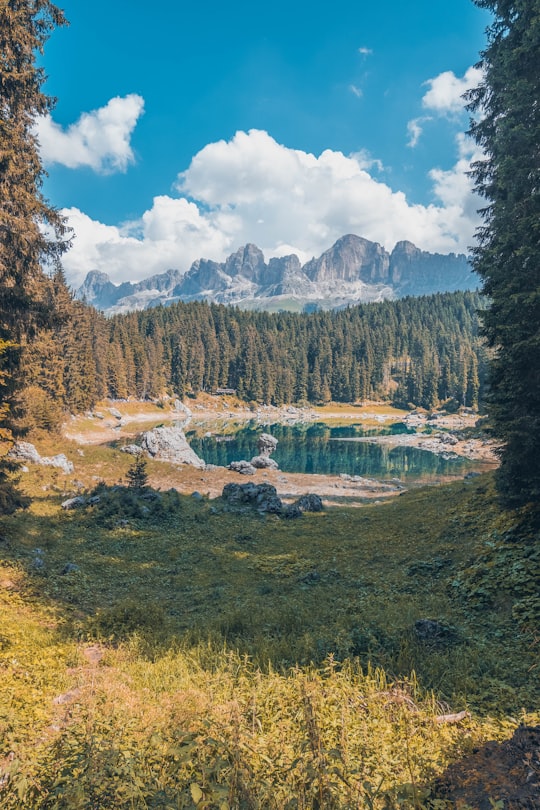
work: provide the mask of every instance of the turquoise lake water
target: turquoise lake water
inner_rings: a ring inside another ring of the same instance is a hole
[[[365,430],[360,424],[343,427],[331,427],[323,423],[304,423],[292,425],[275,424],[262,426],[256,421],[251,421],[232,435],[224,436],[215,435],[202,437],[194,431],[187,431],[186,435],[194,451],[208,463],[223,466],[237,460],[250,459],[257,454],[257,440],[261,433],[269,433],[278,439],[277,449],[272,456],[283,472],[338,475],[342,473],[380,479],[398,478],[404,481],[427,481],[450,477],[463,477],[467,472],[484,469],[486,465],[460,458],[449,458],[416,448],[403,446],[392,447],[371,442],[339,441],[341,439],[411,432],[401,423],[379,431]]]

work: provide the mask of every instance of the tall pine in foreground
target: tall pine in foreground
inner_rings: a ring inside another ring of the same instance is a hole
[[[0,334],[1,366],[0,405],[0,435],[2,439],[0,458],[0,508],[5,511],[17,502],[9,483],[9,464],[5,458],[7,432],[11,424],[10,407],[14,395],[22,384],[20,369],[21,354],[40,328],[48,324],[52,316],[52,281],[43,269],[58,269],[60,256],[65,247],[63,221],[56,211],[49,206],[41,191],[44,172],[41,162],[34,130],[36,119],[51,110],[52,100],[41,91],[45,78],[43,70],[36,65],[36,58],[52,30],[65,22],[62,12],[48,0],[0,0]]]
[[[538,500],[540,493],[540,117],[540,0],[473,0],[477,5],[493,12],[494,20],[488,31],[488,46],[481,55],[484,77],[481,85],[469,93],[469,108],[476,116],[471,125],[471,133],[486,156],[472,165],[476,189],[488,202],[482,212],[484,223],[478,233],[478,245],[473,252],[473,265],[484,281],[484,291],[493,302],[484,319],[485,334],[496,352],[491,371],[490,411],[495,431],[502,444],[498,486],[503,500],[510,506]]]

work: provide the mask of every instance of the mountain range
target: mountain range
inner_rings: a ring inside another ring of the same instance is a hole
[[[114,285],[106,273],[91,270],[76,293],[76,297],[109,314],[169,304],[179,301],[203,300],[239,306],[244,309],[309,311],[338,308],[352,304],[459,290],[470,290],[478,288],[478,281],[465,255],[431,253],[422,251],[409,241],[399,241],[390,254],[379,244],[349,233],[342,237],[318,258],[313,258],[302,266],[298,257],[294,254],[265,261],[262,251],[252,243],[240,248],[222,263],[202,258],[195,261],[187,273],[172,269],[139,282],[126,282]]]

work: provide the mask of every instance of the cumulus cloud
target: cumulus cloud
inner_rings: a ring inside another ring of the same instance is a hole
[[[423,132],[423,123],[432,119],[428,116],[424,116],[409,121],[407,125],[407,131],[409,138],[407,145],[408,147],[412,148],[416,147]]]
[[[77,209],[64,211],[75,232],[74,245],[63,260],[70,285],[78,287],[88,271],[96,269],[108,273],[113,281],[138,280],[174,267],[186,272],[195,259],[203,257],[220,261],[245,242],[256,242],[267,258],[294,253],[303,261],[320,254],[346,233],[355,233],[392,249],[398,240],[409,239],[423,249],[441,252],[468,251],[478,219],[467,172],[473,145],[463,137],[458,140],[458,160],[452,170],[432,170],[434,202],[428,206],[410,203],[401,191],[395,191],[369,173],[375,162],[364,153],[349,156],[327,149],[318,156],[279,144],[265,131],[238,132],[231,140],[210,143],[194,156],[188,169],[178,176],[175,196],[156,196],[151,207],[136,221],[117,226],[96,222]]]
[[[70,168],[86,166],[100,173],[124,172],[133,161],[134,157],[130,142],[131,135],[144,107],[144,99],[135,93],[124,97],[114,97],[105,106],[91,112],[82,114],[77,122],[64,129],[47,115],[37,120],[36,133],[39,141],[41,157],[46,164],[60,164]]]
[[[422,104],[425,109],[444,115],[456,115],[462,113],[465,103],[462,95],[479,84],[483,74],[481,69],[474,67],[469,67],[462,78],[457,77],[452,71],[446,71],[424,83],[430,87],[422,99]]]
[[[363,46],[358,48],[358,53],[364,56],[368,56],[373,54],[373,50],[367,47]]]

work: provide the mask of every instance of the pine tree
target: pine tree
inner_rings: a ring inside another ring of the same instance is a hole
[[[488,31],[488,44],[480,63],[485,75],[480,85],[469,94],[469,109],[477,115],[469,130],[486,155],[472,166],[476,189],[488,202],[482,212],[484,223],[478,233],[478,244],[473,253],[473,265],[484,281],[483,291],[492,301],[484,319],[484,332],[496,353],[491,366],[490,395],[490,413],[496,435],[502,441],[501,464],[498,476],[499,491],[508,505],[517,505],[540,498],[540,337],[540,61],[540,0],[475,0],[476,4],[494,13],[494,21]]]
[[[51,280],[44,272],[44,268],[57,268],[62,253],[66,246],[64,221],[42,196],[41,188],[44,174],[34,130],[36,119],[51,109],[53,100],[41,91],[45,77],[43,69],[36,66],[36,57],[54,28],[65,23],[63,13],[48,0],[4,0],[0,5],[0,172],[1,184],[0,207],[0,340],[5,349],[4,380],[0,402],[0,427],[5,429],[10,423],[9,407],[13,395],[22,384],[19,373],[21,352],[40,326],[51,323]],[[5,479],[2,484],[4,510],[10,507],[9,484]]]

